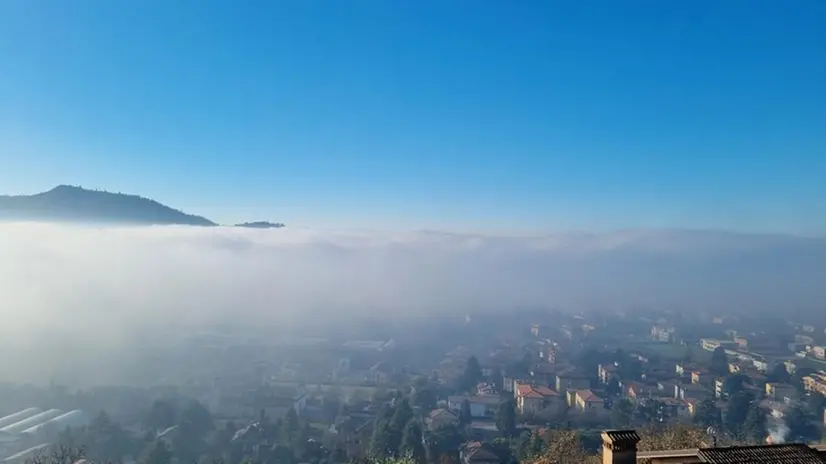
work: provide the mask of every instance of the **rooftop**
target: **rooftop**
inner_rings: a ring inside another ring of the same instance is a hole
[[[804,444],[782,444],[780,445],[765,445],[699,449],[697,455],[701,462],[717,464],[748,464],[752,463],[771,464],[820,464],[825,462],[816,450]]]

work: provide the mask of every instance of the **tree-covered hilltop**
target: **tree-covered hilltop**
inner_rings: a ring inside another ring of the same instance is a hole
[[[274,223],[266,221],[258,221],[254,222],[247,222],[236,224],[235,227],[254,228],[261,229],[282,228],[286,226],[282,223]]]
[[[85,189],[81,187],[62,185],[48,191],[32,195],[0,196],[0,219],[11,220],[130,224],[214,226],[214,222],[200,216],[188,214],[164,205],[156,201],[136,195]]]

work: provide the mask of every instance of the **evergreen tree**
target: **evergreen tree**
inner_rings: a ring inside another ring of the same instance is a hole
[[[532,445],[533,445],[532,434],[527,430],[520,434],[514,447],[516,456],[520,461],[524,461],[534,456]]]
[[[723,393],[726,397],[730,397],[744,391],[744,384],[746,383],[747,377],[743,374],[736,373],[738,374],[730,374],[725,377],[723,381]]]
[[[140,449],[138,444],[119,424],[113,421],[105,412],[101,411],[90,423],[80,441],[87,446],[88,458],[95,460],[111,462],[117,462],[127,455],[135,453]]]
[[[750,406],[743,425],[743,435],[749,442],[757,444],[763,444],[765,439],[768,434],[766,416],[766,412],[761,408],[757,402],[753,402]]]
[[[725,428],[731,435],[740,438],[744,438],[746,434],[743,428],[746,418],[750,410],[754,396],[750,393],[742,391],[731,396],[725,419]]]
[[[465,438],[457,427],[448,425],[440,428],[428,434],[428,442],[430,450],[435,460],[440,457],[453,461],[458,458],[457,453]]]
[[[803,405],[796,405],[789,409],[785,416],[786,424],[788,428],[788,439],[799,442],[809,443],[820,439],[820,431],[814,424],[815,419],[812,413],[806,409]]]
[[[371,443],[371,453],[378,458],[383,458],[391,455],[396,450],[391,447],[393,440],[391,428],[391,424],[394,413],[394,408],[385,406],[376,417],[374,424],[374,428]]]
[[[476,388],[476,386],[483,378],[481,367],[476,356],[472,356],[468,359],[464,373],[460,380],[460,388],[464,391],[471,391]]]
[[[150,443],[139,462],[142,464],[170,464],[173,458],[173,455],[163,438]]]
[[[299,438],[301,425],[297,413],[293,407],[290,407],[286,413],[281,426],[280,435],[280,443],[287,446],[293,446],[297,444]]]
[[[502,432],[503,436],[509,438],[514,436],[516,429],[516,420],[515,405],[513,400],[508,400],[500,405],[497,414],[496,421],[496,425],[499,431]]]
[[[721,416],[721,412],[712,399],[706,399],[698,404],[696,410],[694,417],[694,423],[702,427],[719,427],[722,421]]]
[[[159,399],[154,401],[149,412],[144,420],[144,425],[149,429],[155,431],[161,431],[176,424],[177,416],[177,412],[175,406],[171,401]]]
[[[634,407],[630,400],[624,398],[615,402],[612,409],[612,425],[616,428],[623,428],[630,425],[632,417],[634,411]]]
[[[179,462],[196,462],[203,456],[207,449],[206,436],[214,427],[212,416],[206,408],[200,403],[196,401],[192,401],[182,410],[178,426],[175,430],[172,439],[173,449],[173,453]]]
[[[773,367],[767,376],[767,382],[773,382],[785,383],[790,380],[790,376],[783,363],[776,363]]]
[[[547,444],[543,438],[538,434],[533,434],[531,440],[531,456],[538,456],[545,452],[546,447],[547,449]]]
[[[725,376],[729,373],[728,368],[728,361],[727,356],[723,347],[718,347],[713,351],[709,366],[709,371],[718,376]]]
[[[407,399],[402,399],[397,403],[388,427],[388,436],[389,440],[387,446],[391,453],[397,452],[401,445],[402,437],[405,427],[414,417],[414,413]]]
[[[401,443],[399,451],[401,456],[408,456],[418,463],[425,463],[425,450],[422,441],[422,431],[417,420],[413,419],[408,422],[404,429]]]
[[[461,407],[459,417],[459,424],[464,426],[469,425],[472,421],[472,416],[470,404],[469,400],[465,399],[461,404]]]

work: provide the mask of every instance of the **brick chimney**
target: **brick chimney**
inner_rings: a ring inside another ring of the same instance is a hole
[[[639,435],[633,430],[607,430],[602,432],[601,436],[603,441],[603,464],[636,464],[637,452],[637,444],[640,440]]]

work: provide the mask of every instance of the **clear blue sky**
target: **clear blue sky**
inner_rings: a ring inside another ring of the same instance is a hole
[[[826,232],[826,1],[729,0],[699,1],[289,0],[280,1],[208,0],[8,0],[0,1],[0,192],[31,193],[64,183],[136,193],[221,221],[269,219],[304,225],[533,228],[706,227],[761,231]]]

